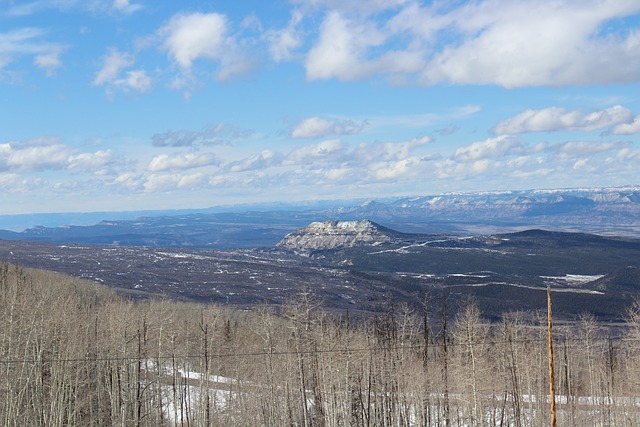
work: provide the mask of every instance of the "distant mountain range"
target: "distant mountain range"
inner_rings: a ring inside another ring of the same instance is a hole
[[[55,221],[44,216],[29,217],[31,221],[42,218],[42,224],[22,231],[0,230],[0,239],[135,246],[187,247],[221,249],[273,246],[288,234],[315,221],[369,219],[405,233],[453,233],[479,235],[503,232],[513,232],[536,228],[548,230],[640,237],[640,187],[510,191],[470,193],[450,193],[431,196],[411,197],[353,202],[319,202],[311,204],[276,204],[177,211],[147,211],[135,219],[136,213],[71,214],[53,214]],[[0,223],[12,224],[14,230],[17,216],[0,216]],[[52,226],[46,225],[64,219],[68,215],[70,225]]]

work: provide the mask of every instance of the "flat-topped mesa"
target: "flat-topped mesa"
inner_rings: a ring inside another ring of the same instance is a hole
[[[295,231],[285,236],[283,240],[278,243],[277,247],[295,250],[311,250],[334,249],[342,247],[349,247],[365,245],[375,245],[392,241],[399,233],[368,220],[346,221],[340,221],[332,220],[334,221],[314,222],[306,227]]]

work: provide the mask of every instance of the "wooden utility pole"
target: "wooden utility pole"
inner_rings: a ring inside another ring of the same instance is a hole
[[[551,291],[549,286],[547,289],[548,311],[548,347],[549,369],[549,382],[550,394],[551,416],[551,427],[556,427],[556,412],[555,391],[554,372],[553,349],[552,322],[552,314]]]

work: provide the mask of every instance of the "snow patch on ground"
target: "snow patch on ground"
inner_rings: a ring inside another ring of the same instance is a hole
[[[560,282],[564,282],[568,284],[582,284],[594,281],[605,276],[603,275],[586,275],[568,274],[564,276],[539,276],[542,278],[548,280],[553,282],[551,283]]]

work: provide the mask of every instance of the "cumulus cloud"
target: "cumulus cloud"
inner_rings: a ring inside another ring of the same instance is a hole
[[[358,177],[357,172],[354,168],[350,167],[337,167],[333,168],[330,168],[324,171],[324,178],[329,181],[336,183],[341,183],[354,182]]]
[[[130,172],[123,172],[116,176],[112,183],[114,185],[121,188],[128,190],[136,190],[144,188],[144,182],[143,177],[137,174]]]
[[[639,13],[640,5],[633,2],[620,2],[615,0],[575,2],[556,2],[548,0],[531,3],[515,1],[502,2],[488,0],[467,4],[443,16],[446,29],[452,30],[462,37],[461,42],[447,46],[432,57],[422,76],[424,82],[430,84],[441,82],[468,84],[497,84],[507,87],[538,85],[554,86],[638,81],[637,69],[640,64],[640,55],[636,47],[640,39],[640,34],[633,32],[619,36],[611,36],[601,29],[607,21]],[[620,65],[615,67],[607,66],[612,63]]]
[[[532,151],[539,151],[542,147],[538,147],[532,150],[521,142],[514,138],[509,136],[502,135],[495,138],[490,138],[486,140],[472,143],[471,145],[458,148],[455,152],[454,159],[459,162],[472,162],[490,158],[499,158],[511,155],[519,155],[528,153]]]
[[[229,163],[225,168],[227,170],[231,172],[242,172],[260,170],[268,168],[281,162],[283,157],[281,155],[270,150],[265,150],[260,153],[243,160]]]
[[[380,180],[385,180],[403,178],[413,175],[417,172],[416,166],[420,164],[420,159],[413,157],[391,162],[373,164],[370,168],[372,171],[375,179]]]
[[[393,142],[377,142],[363,143],[350,150],[341,140],[331,140],[316,144],[312,144],[297,148],[290,153],[281,164],[285,166],[293,165],[311,168],[295,170],[300,173],[304,171],[322,182],[332,182],[337,183],[346,182],[387,181],[414,178],[420,175],[424,170],[426,163],[434,159],[430,156],[421,157],[413,154],[415,149],[429,144],[433,139],[429,136],[425,136],[407,141]]]
[[[391,76],[394,80],[402,82],[402,78],[398,76],[419,71],[426,63],[420,50],[410,47],[403,49],[398,49],[393,46],[394,34],[386,28],[379,28],[375,21],[359,18],[350,18],[335,10],[328,14],[320,27],[318,40],[312,48],[308,51],[305,63],[308,80],[335,78],[344,81],[349,81],[364,78],[379,73]],[[383,53],[371,53],[379,48]]]
[[[184,153],[186,154],[174,155],[161,154],[154,157],[147,166],[147,169],[152,172],[159,172],[169,170],[181,170],[216,165],[220,163],[217,157],[211,153]]]
[[[489,0],[451,4],[444,2],[420,3],[411,1],[371,2],[365,9],[360,2],[335,2],[328,0],[303,2],[329,10],[319,29],[319,37],[307,54],[305,63],[308,79],[357,80],[376,74],[387,75],[394,81],[416,80],[425,85],[444,83],[463,84],[494,84],[506,87],[582,85],[638,81],[640,33],[632,31],[609,34],[606,25],[611,20],[632,16],[640,12],[640,5],[633,2],[588,0],[583,2],[560,2],[544,0],[533,3],[510,0],[503,1]]]
[[[361,181],[372,179],[379,181],[402,177],[406,178],[418,176],[425,163],[437,159],[439,155],[418,156],[414,151],[420,147],[428,145],[433,140],[429,135],[407,141],[391,142],[375,142],[363,143],[351,148],[339,139],[332,139],[313,144],[302,145],[285,154],[266,150],[261,153],[228,164],[222,169],[229,172],[243,172],[252,171],[259,174],[264,173],[270,168],[274,168],[288,176],[294,176],[298,179],[313,177],[318,180],[324,180],[328,182]]]
[[[221,80],[225,80],[248,71],[254,66],[254,61],[245,54],[246,48],[229,33],[229,24],[226,16],[218,13],[193,13],[189,14],[177,14],[158,30],[158,34],[163,38],[162,47],[168,54],[169,58],[179,66],[183,75],[175,80],[174,86],[179,87],[185,84],[191,77],[192,68],[195,62],[201,59],[205,59],[218,62],[216,77]]]
[[[72,151],[69,147],[61,143],[55,138],[39,138],[28,141],[0,144],[0,170],[23,172],[27,172],[64,169],[68,164],[68,159]]]
[[[223,53],[227,28],[227,20],[225,16],[217,13],[195,13],[191,14],[179,14],[174,17],[159,31],[166,36],[163,46],[173,60],[184,69],[189,69],[195,60],[200,58],[215,59],[220,59]]]
[[[498,123],[492,131],[497,134],[513,134],[529,132],[556,131],[569,130],[590,131],[630,122],[633,118],[633,113],[628,109],[617,105],[606,109],[589,113],[578,110],[568,111],[564,108],[554,107],[537,110],[529,109],[513,117]]]
[[[409,141],[393,142],[384,142],[362,143],[354,150],[353,157],[358,161],[366,162],[379,161],[401,161],[410,157],[412,151],[416,148],[429,144],[433,141],[432,137],[427,135],[419,138],[415,138]]]
[[[314,138],[325,137],[329,135],[349,135],[359,133],[367,124],[366,122],[356,123],[351,120],[330,120],[317,117],[309,117],[296,124],[291,131],[291,138]]]
[[[121,52],[115,48],[110,48],[103,58],[101,68],[96,74],[93,81],[93,85],[98,86],[106,86],[110,91],[117,88],[125,91],[132,90],[143,93],[148,91],[152,84],[152,80],[144,70],[130,70],[123,73],[123,70],[134,65],[135,61],[132,55],[125,52]]]
[[[25,176],[24,174],[10,173],[6,173],[0,172],[0,189],[6,193],[23,193],[21,194],[30,193],[36,191],[41,191],[46,186],[46,182],[42,178],[35,176]]]
[[[632,122],[628,123],[622,123],[617,125],[612,128],[611,133],[618,135],[629,135],[636,134],[640,133],[640,118],[636,117]]]
[[[111,167],[114,166],[116,161],[111,150],[101,150],[94,153],[82,153],[69,156],[68,161],[68,168],[71,170],[89,171],[96,175],[108,175],[111,171]]]
[[[0,171],[15,173],[28,172],[41,172],[55,170],[64,170],[89,171],[95,174],[106,174],[110,172],[110,168],[116,162],[110,149],[94,152],[83,152],[60,142],[58,138],[50,137],[42,137],[29,140],[0,144]]]
[[[186,174],[173,173],[171,174],[153,174],[147,177],[143,184],[144,192],[168,192],[179,189],[197,188],[205,184],[208,180],[206,175],[197,171],[196,173]]]
[[[347,81],[383,76],[395,84],[488,84],[508,87],[577,85],[638,82],[640,62],[640,32],[607,25],[614,20],[638,16],[640,5],[633,1],[603,0],[568,1],[542,0],[532,3],[515,0],[482,0],[470,2],[419,2],[411,0],[358,0],[345,2],[337,0],[294,0],[290,18],[284,27],[264,30],[258,18],[252,14],[235,23],[227,16],[219,13],[181,13],[172,17],[147,39],[158,44],[178,70],[173,87],[183,87],[192,84],[197,75],[193,70],[200,61],[214,62],[216,79],[225,80],[250,71],[267,56],[274,62],[299,61],[302,57],[308,80],[335,79]],[[22,55],[32,55],[35,64],[50,75],[60,66],[63,46],[45,42],[42,29],[24,28],[0,34],[0,69]],[[49,0],[9,6],[7,14],[26,15],[52,8],[64,9],[75,8],[130,14],[141,9],[141,3],[134,0],[92,0],[83,3],[76,0]],[[117,89],[145,92],[153,82],[147,72],[139,69],[133,70],[132,58],[125,55],[119,59],[128,65],[118,65],[115,56],[111,75],[106,63],[94,79],[94,85],[112,85]]]
[[[373,72],[372,65],[366,61],[365,53],[371,47],[379,46],[384,43],[385,37],[375,26],[372,22],[353,22],[336,11],[332,11],[325,19],[320,28],[319,40],[308,53],[306,60],[307,77],[311,80],[318,79],[337,78],[341,80],[352,80],[369,75]]]
[[[332,139],[315,144],[311,144],[299,147],[293,150],[288,154],[283,162],[284,165],[292,165],[297,164],[302,165],[315,163],[319,161],[336,161],[344,157],[347,151],[346,145],[340,139]]]

